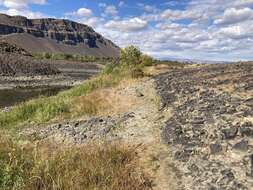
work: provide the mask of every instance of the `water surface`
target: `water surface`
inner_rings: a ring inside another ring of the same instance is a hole
[[[47,88],[29,89],[4,89],[0,90],[0,108],[2,108],[12,106],[25,101],[42,96],[51,96],[55,95],[61,91],[64,90],[68,89],[70,87],[49,87]]]

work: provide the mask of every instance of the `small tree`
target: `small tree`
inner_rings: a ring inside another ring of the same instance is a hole
[[[142,54],[140,50],[136,47],[134,46],[131,46],[127,47],[121,50],[120,55],[120,62],[123,64],[132,65],[136,65],[141,64],[141,58]]]

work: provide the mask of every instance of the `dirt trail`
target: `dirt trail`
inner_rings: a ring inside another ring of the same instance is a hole
[[[171,117],[171,109],[164,110],[162,113],[160,110],[160,104],[155,88],[155,84],[153,79],[145,79],[139,82],[138,82],[132,86],[127,87],[124,91],[128,96],[128,98],[133,98],[138,95],[138,101],[136,101],[136,105],[129,110],[132,112],[134,117],[130,118],[124,123],[124,127],[120,131],[115,131],[118,137],[119,137],[126,143],[138,147],[136,150],[141,161],[139,161],[143,171],[144,171],[154,178],[154,185],[153,189],[158,190],[175,190],[178,185],[178,177],[175,172],[172,165],[170,165],[170,158],[168,154],[168,149],[166,145],[162,142],[161,136],[161,132],[163,128],[165,121]],[[171,171],[170,173],[167,171]]]

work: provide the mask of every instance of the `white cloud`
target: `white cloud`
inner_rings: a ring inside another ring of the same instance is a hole
[[[17,9],[22,9],[27,7],[29,3],[30,4],[41,4],[41,5],[46,3],[46,0],[2,0],[1,2],[0,0],[0,4],[1,4],[6,7],[8,8]]]
[[[91,16],[93,13],[90,9],[84,8],[80,8],[79,10],[78,8],[77,14],[78,16],[82,16],[87,17]]]
[[[85,24],[94,28],[98,27],[99,26],[103,25],[104,20],[102,18],[96,17],[92,17],[88,18],[79,18],[74,20],[77,21],[77,22]]]
[[[67,16],[71,16],[84,17],[88,17],[92,16],[93,13],[92,10],[91,10],[87,8],[79,8],[78,10],[73,12],[68,13],[64,14]]]
[[[119,7],[123,7],[125,4],[125,2],[124,1],[120,1],[118,5]]]
[[[217,24],[233,24],[248,20],[253,18],[253,10],[247,7],[245,8],[240,9],[232,8],[226,9],[224,13],[221,18],[215,20],[214,23]]]
[[[155,13],[159,12],[159,9],[155,6],[150,5],[141,3],[137,3],[138,6],[146,12],[151,13]]]
[[[106,4],[104,3],[99,3],[98,6],[100,7],[104,7],[102,8],[106,7]]]
[[[123,20],[112,20],[106,23],[105,26],[108,30],[109,29],[120,31],[124,31],[131,32],[139,31],[144,29],[148,26],[148,22],[136,17],[136,18],[127,19]]]
[[[44,18],[48,17],[48,16],[44,14],[39,12],[35,12],[28,10],[24,9],[26,10],[9,9],[5,10],[0,10],[0,12],[8,15],[14,16],[19,15],[24,16],[26,17],[35,19],[36,18]]]
[[[47,3],[47,0],[0,0],[0,5],[4,6],[7,9],[0,10],[0,12],[11,15],[18,15],[25,16],[29,18],[37,18],[46,17],[46,15],[39,12],[34,12],[29,9],[29,4],[36,4],[43,5]]]
[[[118,11],[116,6],[112,5],[108,5],[107,7],[106,5],[104,12],[106,15],[115,16],[118,14]]]
[[[202,13],[200,12],[194,11],[196,10],[191,10],[183,11],[167,9],[168,10],[166,10],[161,14],[161,18],[166,19],[173,20],[190,19],[197,19],[201,17],[202,15]]]

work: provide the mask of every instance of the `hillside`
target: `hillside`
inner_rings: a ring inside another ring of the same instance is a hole
[[[105,38],[101,35],[97,33],[90,27],[86,25],[67,20],[47,18],[43,19],[28,19],[24,17],[18,16],[9,16],[4,14],[0,14],[0,34],[1,38],[11,43],[23,48],[29,52],[32,53],[50,52],[51,53],[67,53],[74,54],[89,55],[101,57],[117,57],[119,54],[119,47],[109,40]]]
[[[51,64],[42,61],[34,60],[29,53],[25,50],[16,46],[3,41],[0,41],[0,76],[21,76],[50,75],[54,75],[59,73],[59,70]]]

